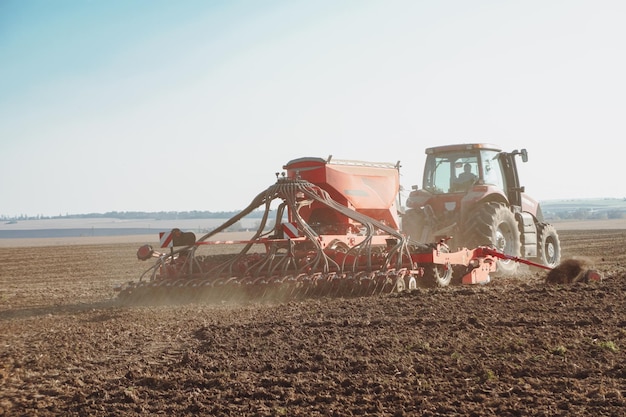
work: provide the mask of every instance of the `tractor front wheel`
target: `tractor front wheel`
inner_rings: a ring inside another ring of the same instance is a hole
[[[561,255],[560,241],[558,235],[554,226],[544,223],[540,223],[538,226],[538,240],[539,244],[538,251],[538,256],[540,263],[548,267],[553,268],[557,267],[560,263]]]

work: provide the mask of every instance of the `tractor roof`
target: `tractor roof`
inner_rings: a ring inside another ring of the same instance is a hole
[[[491,150],[501,152],[501,148],[495,145],[486,143],[468,143],[464,144],[457,144],[440,146],[427,148],[425,151],[426,154],[432,154],[450,152],[454,152],[470,150],[474,149]]]

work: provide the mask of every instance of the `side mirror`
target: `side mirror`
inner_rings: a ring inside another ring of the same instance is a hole
[[[521,149],[519,152],[517,149],[513,151],[510,154],[514,156],[515,155],[520,155],[522,160],[524,163],[528,161],[528,154],[526,149]]]

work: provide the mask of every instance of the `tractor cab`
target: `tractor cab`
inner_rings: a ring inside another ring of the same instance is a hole
[[[423,189],[433,194],[466,193],[476,185],[491,185],[504,191],[506,181],[514,181],[518,178],[509,178],[504,174],[500,159],[501,150],[492,145],[480,144],[463,144],[430,148],[426,150],[427,157],[423,179]]]
[[[441,212],[446,204],[449,208],[453,202],[457,209],[467,204],[473,204],[478,200],[489,197],[514,207],[521,207],[525,205],[522,196],[525,188],[520,185],[515,156],[520,156],[523,162],[527,162],[528,158],[526,149],[504,152],[499,147],[488,144],[458,144],[428,148],[426,150],[427,157],[424,170],[422,190],[412,193],[407,204],[409,208],[418,207],[428,204],[432,206],[436,212]],[[521,210],[530,210],[524,206]]]

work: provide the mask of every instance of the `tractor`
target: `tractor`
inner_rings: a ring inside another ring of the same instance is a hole
[[[433,242],[445,240],[450,248],[489,246],[511,257],[499,259],[496,276],[511,275],[517,272],[520,263],[511,259],[522,257],[549,268],[554,268],[559,264],[561,256],[560,240],[554,226],[545,222],[539,203],[525,193],[525,188],[520,183],[517,167],[517,156],[524,163],[528,161],[527,149],[504,152],[498,146],[482,143],[471,143],[440,146],[427,148],[422,187],[414,186],[407,199],[401,222],[402,232],[415,242]]]

